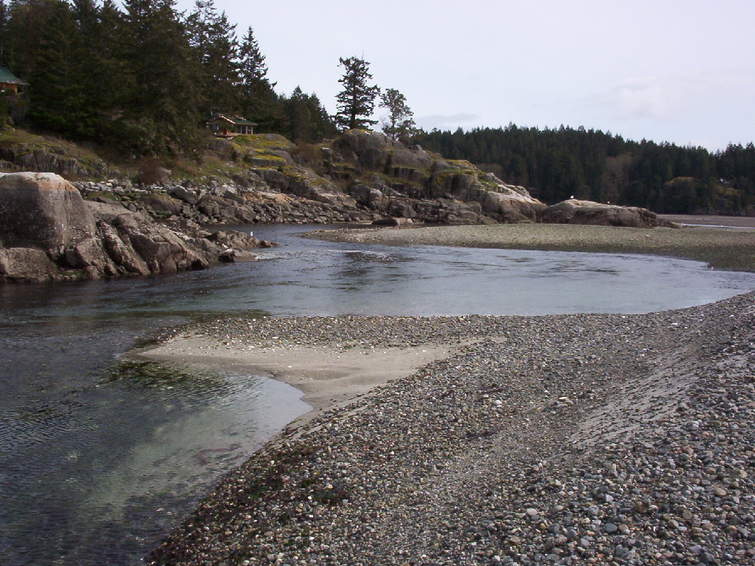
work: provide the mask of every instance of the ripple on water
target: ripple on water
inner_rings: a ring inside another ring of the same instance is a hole
[[[125,361],[78,393],[77,402],[67,406],[38,408],[6,420],[13,425],[3,430],[2,437],[16,439],[10,450],[16,457],[3,458],[0,521],[6,526],[0,544],[14,548],[5,555],[3,564],[50,563],[62,556],[63,563],[102,564],[104,545],[111,549],[107,564],[132,564],[157,541],[218,477],[236,466],[290,421],[310,408],[300,400],[301,393],[287,385],[258,376],[191,371],[149,363]]]

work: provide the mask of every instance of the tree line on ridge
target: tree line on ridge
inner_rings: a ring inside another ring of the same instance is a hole
[[[565,127],[554,129],[525,128],[511,125],[505,128],[481,128],[470,130],[420,132],[415,138],[416,142],[449,158],[467,159],[496,174],[508,182],[525,186],[542,200],[552,203],[573,197],[598,201],[646,207],[658,212],[675,213],[705,213],[742,214],[753,213],[755,205],[755,148],[751,142],[745,146],[732,144],[722,151],[711,152],[701,147],[686,147],[644,140],[637,142],[606,132]]]

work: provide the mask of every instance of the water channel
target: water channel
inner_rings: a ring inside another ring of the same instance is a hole
[[[401,314],[423,315],[490,314],[540,314],[586,312],[638,313],[707,303],[755,289],[755,274],[713,271],[698,262],[648,256],[432,247],[390,247],[332,243],[296,237],[311,226],[254,226],[256,236],[281,242],[280,247],[262,251],[262,261],[151,279],[38,286],[2,286],[0,294],[0,563],[11,566],[52,564],[101,565],[136,565],[221,476],[308,408],[296,389],[263,376],[195,374],[168,380],[137,367],[116,376],[110,371],[119,357],[152,331],[204,316],[245,311],[274,315]]]

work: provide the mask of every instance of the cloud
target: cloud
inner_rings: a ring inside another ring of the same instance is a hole
[[[448,115],[438,114],[421,116],[415,119],[417,123],[421,128],[430,129],[436,128],[441,129],[454,129],[465,124],[474,123],[479,123],[481,119],[480,115],[468,113],[458,113]]]
[[[673,101],[676,97],[672,87],[654,78],[639,78],[628,80],[614,87],[608,94],[614,105],[614,110],[620,118],[643,119],[667,119],[672,111]]]
[[[625,120],[667,120],[678,110],[680,86],[667,78],[645,77],[635,77],[626,79],[602,91],[594,94],[582,100],[580,105],[591,113],[596,112],[609,118]]]

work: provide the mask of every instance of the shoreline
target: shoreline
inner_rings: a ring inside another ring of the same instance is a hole
[[[278,344],[248,343],[242,345],[194,332],[190,334],[182,333],[159,344],[129,352],[129,358],[165,363],[203,370],[225,370],[253,375],[260,375],[291,385],[303,393],[302,399],[313,408],[289,424],[286,428],[297,427],[307,423],[321,411],[348,404],[355,399],[369,394],[374,388],[408,376],[427,364],[447,357],[453,346],[443,342],[410,347],[390,347],[344,348],[341,344],[309,346],[282,342]]]
[[[530,563],[549,553],[572,564],[611,556],[618,563],[664,564],[697,556],[750,558],[746,537],[740,533],[753,506],[753,485],[743,465],[751,448],[754,292],[709,305],[640,315],[590,315],[419,317],[341,317],[230,319],[192,324],[172,340],[177,357],[209,345],[224,363],[248,363],[249,347],[313,353],[326,362],[339,352],[358,357],[375,348],[400,359],[399,350],[453,344],[453,348],[423,364],[418,362],[410,375],[385,382],[347,404],[328,405],[295,428],[288,428],[224,480],[148,559],[148,564],[275,564]],[[721,505],[731,510],[721,524]],[[672,529],[670,536],[658,535],[659,529]]]
[[[755,272],[755,230],[731,230],[709,227],[657,228],[633,228],[585,225],[539,224],[511,224],[444,226],[399,228],[348,228],[337,230],[311,232],[305,236],[330,241],[388,245],[427,245],[511,249],[521,249],[623,254],[648,254],[702,261],[717,269]]]

